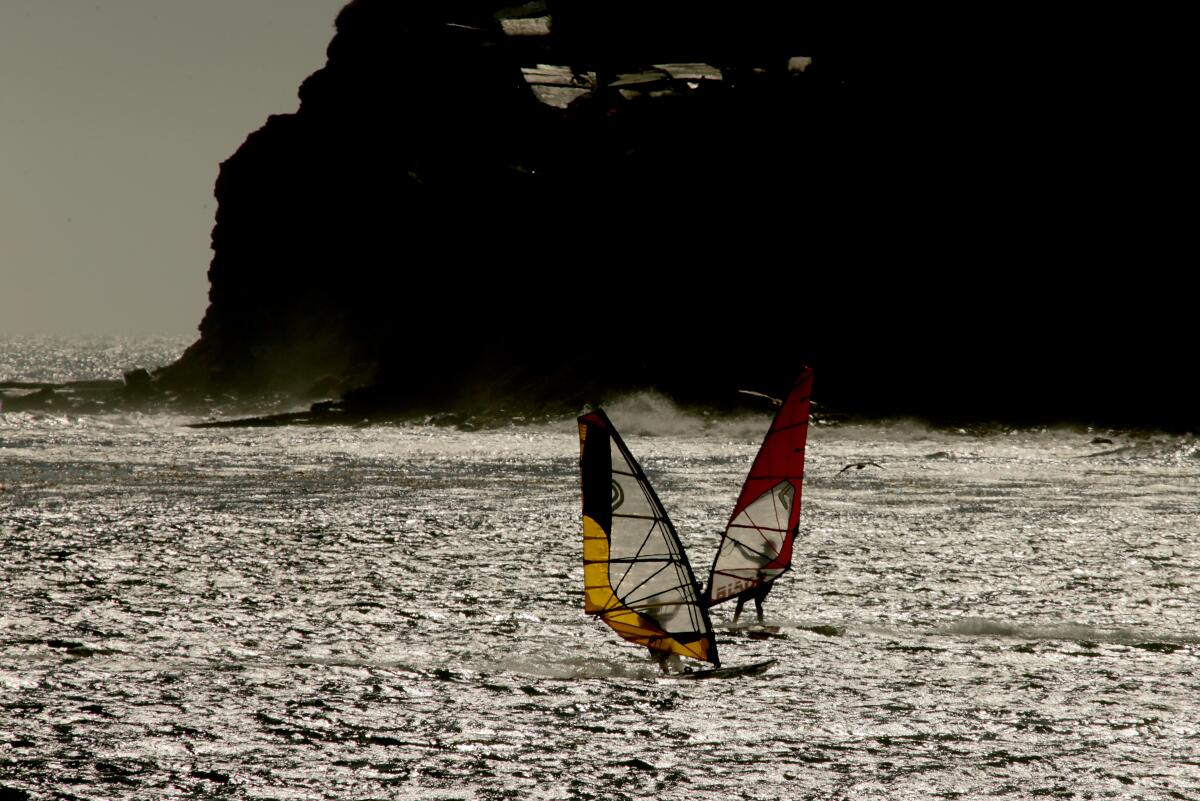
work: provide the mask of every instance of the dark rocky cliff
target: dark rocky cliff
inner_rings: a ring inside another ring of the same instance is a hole
[[[1161,413],[1169,359],[1146,356],[1145,338],[1096,322],[1085,279],[1053,271],[1102,250],[1120,260],[1130,242],[1115,239],[1097,187],[1136,189],[1117,164],[1098,176],[1093,157],[1112,142],[1078,137],[1098,115],[1094,84],[1076,84],[1071,114],[1055,104],[1061,72],[1027,55],[1010,70],[988,60],[1001,36],[966,24],[959,47],[929,55],[912,19],[902,33],[885,21],[780,4],[550,2],[503,8],[493,3],[354,0],[339,15],[326,66],[302,83],[299,113],[271,117],[220,169],[209,306],[196,345],[158,377],[173,386],[336,394],[358,388],[357,401],[399,410],[520,408],[570,410],[623,389],[652,385],[688,402],[724,403],[738,386],[782,387],[803,361],[817,366],[819,391],[836,406],[871,413],[1038,418],[1143,418]],[[1113,370],[1154,391],[1158,411],[1103,395]]]

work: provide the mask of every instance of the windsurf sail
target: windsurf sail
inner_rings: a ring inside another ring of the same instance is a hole
[[[799,524],[805,449],[809,423],[812,369],[805,367],[782,402],[746,479],[718,548],[705,594],[706,604],[711,605],[730,599],[775,580],[791,567],[792,549]]]
[[[670,652],[719,665],[713,630],[695,577],[676,532],[646,476],[603,411],[599,410],[579,417],[583,511],[584,591],[585,611],[597,616],[624,638],[657,651]]]

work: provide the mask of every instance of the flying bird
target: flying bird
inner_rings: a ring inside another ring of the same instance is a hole
[[[760,392],[748,390],[737,390],[738,393],[748,395],[764,398],[772,403],[776,406],[781,406],[783,400]]]
[[[852,468],[860,470],[868,466],[873,466],[884,470],[883,466],[873,462],[860,462],[848,464],[841,469],[838,474],[840,474]]]

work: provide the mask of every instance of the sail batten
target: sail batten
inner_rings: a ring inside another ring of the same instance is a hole
[[[811,401],[812,371],[805,367],[781,404],[750,469],[717,549],[704,595],[706,604],[711,605],[733,598],[773,581],[791,568],[792,547],[799,525],[805,453]]]
[[[614,595],[628,597],[643,589],[662,574],[671,563],[663,560],[655,560],[655,562],[663,562],[661,566],[646,576],[640,578],[637,584],[631,587],[625,587],[625,582],[633,571],[626,572],[619,582],[614,587]],[[640,563],[646,563],[646,560],[610,560],[610,564],[617,564],[636,565]],[[661,590],[653,594],[657,595],[672,590]],[[654,596],[640,596],[641,600]],[[631,609],[637,604],[628,603]]]
[[[622,637],[656,651],[675,653],[719,665],[714,636],[698,584],[674,528],[646,476],[604,413],[600,410],[579,417],[581,478],[583,499],[584,610],[600,618]]]

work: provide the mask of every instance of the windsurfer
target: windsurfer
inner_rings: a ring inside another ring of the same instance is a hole
[[[737,595],[737,602],[732,622],[736,624],[742,612],[746,600],[750,599],[754,600],[758,623],[762,624],[764,619],[763,612],[763,602],[773,586],[774,581],[763,581],[754,587]]]
[[[679,655],[675,652],[659,650],[654,648],[649,648],[651,658],[656,661],[662,674],[667,675],[673,672],[678,673],[682,672],[682,664]]]

